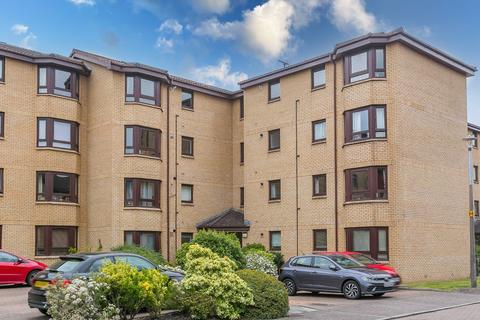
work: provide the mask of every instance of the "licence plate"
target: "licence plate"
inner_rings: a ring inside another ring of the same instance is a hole
[[[48,287],[49,286],[49,282],[47,281],[35,281],[34,286],[35,287],[40,289],[44,289]]]
[[[385,284],[384,282],[384,287],[392,287],[396,284],[393,282],[386,282]]]

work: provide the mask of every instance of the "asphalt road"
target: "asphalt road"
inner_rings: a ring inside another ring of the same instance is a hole
[[[355,301],[345,299],[339,295],[301,293],[290,299],[291,310],[289,319],[353,320],[385,320],[404,315],[401,319],[416,320],[461,320],[480,319],[480,292],[475,294],[469,293],[445,293],[439,292],[402,290],[379,298],[366,297]],[[44,320],[49,319],[34,309],[30,309],[26,303],[28,287],[0,287],[0,320],[7,319],[23,320],[27,319]],[[429,311],[446,307],[455,307],[450,309],[415,315],[409,315],[417,312]],[[460,306],[477,302],[477,304]]]

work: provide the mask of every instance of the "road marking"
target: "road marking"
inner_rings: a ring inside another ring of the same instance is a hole
[[[477,302],[473,302],[456,305],[444,307],[433,309],[428,310],[420,311],[404,314],[378,319],[379,320],[386,320],[399,319],[418,315],[432,313],[446,310],[458,308],[477,304],[480,304],[480,301],[475,301]]]

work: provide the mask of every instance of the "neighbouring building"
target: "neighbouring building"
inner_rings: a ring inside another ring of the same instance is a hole
[[[182,243],[190,241],[197,230],[204,228],[235,232],[243,244],[257,242],[289,256],[320,251],[353,250],[367,253],[398,268],[405,280],[464,278],[469,272],[467,154],[463,138],[467,131],[466,78],[473,75],[477,69],[399,30],[370,34],[336,45],[332,52],[240,82],[240,91],[232,92],[171,75],[168,71],[141,64],[120,61],[75,49],[69,57],[40,53],[0,43],[0,248],[26,256],[49,261],[73,247],[83,251],[105,250],[124,243],[141,245],[157,250],[171,260]],[[468,129],[478,132],[478,127],[469,124]]]

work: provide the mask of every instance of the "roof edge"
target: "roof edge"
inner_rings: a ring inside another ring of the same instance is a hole
[[[474,131],[480,132],[480,126],[476,125],[472,123],[468,122],[467,125],[468,128]]]

